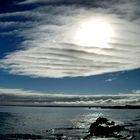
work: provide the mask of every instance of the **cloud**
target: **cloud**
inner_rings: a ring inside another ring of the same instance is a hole
[[[115,80],[119,79],[119,77],[120,73],[111,74],[113,73],[109,74],[109,77],[104,81],[107,82],[111,82]]]
[[[21,23],[15,21],[13,22],[4,21],[4,26],[11,27],[9,26],[13,26],[17,27],[16,34],[17,35],[24,38],[24,40],[19,47],[21,49],[11,53],[7,54],[4,58],[0,60],[0,68],[5,70],[12,74],[21,75],[25,75],[33,77],[67,77],[88,76],[112,72],[135,69],[140,67],[140,44],[139,40],[140,36],[140,27],[139,23],[140,19],[138,15],[136,14],[139,10],[136,1],[120,1],[118,2],[112,1],[114,4],[109,4],[108,1],[91,2],[91,1],[84,2],[79,1],[69,1],[65,2],[61,0],[55,0],[51,1],[47,0],[48,1],[39,1],[45,5],[38,4],[38,7],[31,10],[25,11],[18,11],[10,13],[6,13],[0,14],[0,17],[17,17],[26,17],[26,21],[21,21]],[[101,18],[109,22],[112,26],[114,30],[114,35],[109,43],[109,48],[99,48],[96,46],[83,46],[79,45],[75,37],[77,30],[83,22],[97,18]],[[27,0],[23,2],[17,3],[25,6],[29,4],[35,4],[39,2],[36,0]],[[91,8],[87,8],[88,5]]]
[[[83,105],[102,106],[106,106],[125,105],[140,105],[140,91],[138,90],[130,92],[132,93],[124,94],[125,93],[105,95],[104,94],[92,95],[82,95],[76,94],[78,95],[73,95],[59,94],[46,93],[31,91],[32,90],[13,89],[0,88],[0,104],[7,105],[43,105],[41,106],[50,105],[79,105],[79,106]]]
[[[106,79],[105,82],[111,82],[115,79],[113,78],[108,78],[110,79]]]

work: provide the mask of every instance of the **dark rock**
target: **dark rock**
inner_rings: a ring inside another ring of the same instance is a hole
[[[96,119],[96,123],[101,124],[107,124],[108,123],[108,119],[106,118],[100,117]]]
[[[99,117],[95,122],[90,125],[89,132],[92,137],[92,135],[99,136],[109,136],[114,135],[115,132],[119,132],[124,130],[125,129],[124,126],[120,125],[115,125],[115,122],[114,121],[110,122],[109,122],[107,118],[103,118]]]

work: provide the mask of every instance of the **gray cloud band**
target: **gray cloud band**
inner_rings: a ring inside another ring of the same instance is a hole
[[[95,95],[74,95],[58,94],[35,92],[36,91],[17,89],[12,89],[0,88],[0,105],[4,104],[5,105],[43,105],[41,106],[50,105],[87,105],[100,106],[98,105],[106,106],[127,105],[140,105],[140,90],[133,91],[130,93],[124,94],[124,93],[112,95],[105,95],[101,94]]]

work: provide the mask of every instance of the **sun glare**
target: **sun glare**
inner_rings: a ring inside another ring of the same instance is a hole
[[[113,29],[111,25],[107,22],[103,20],[97,19],[93,20],[92,20],[84,22],[79,26],[79,28],[76,33],[76,40],[77,44],[81,45],[82,46],[90,46],[102,48],[106,48],[108,47],[108,43],[109,43],[113,34]]]

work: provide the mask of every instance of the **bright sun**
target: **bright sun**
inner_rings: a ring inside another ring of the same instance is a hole
[[[107,22],[103,20],[99,19],[97,19],[88,21],[82,23],[76,33],[76,40],[77,44],[81,45],[82,46],[90,46],[102,48],[106,48],[108,47],[108,43],[109,43],[113,34],[113,29],[111,25]]]

